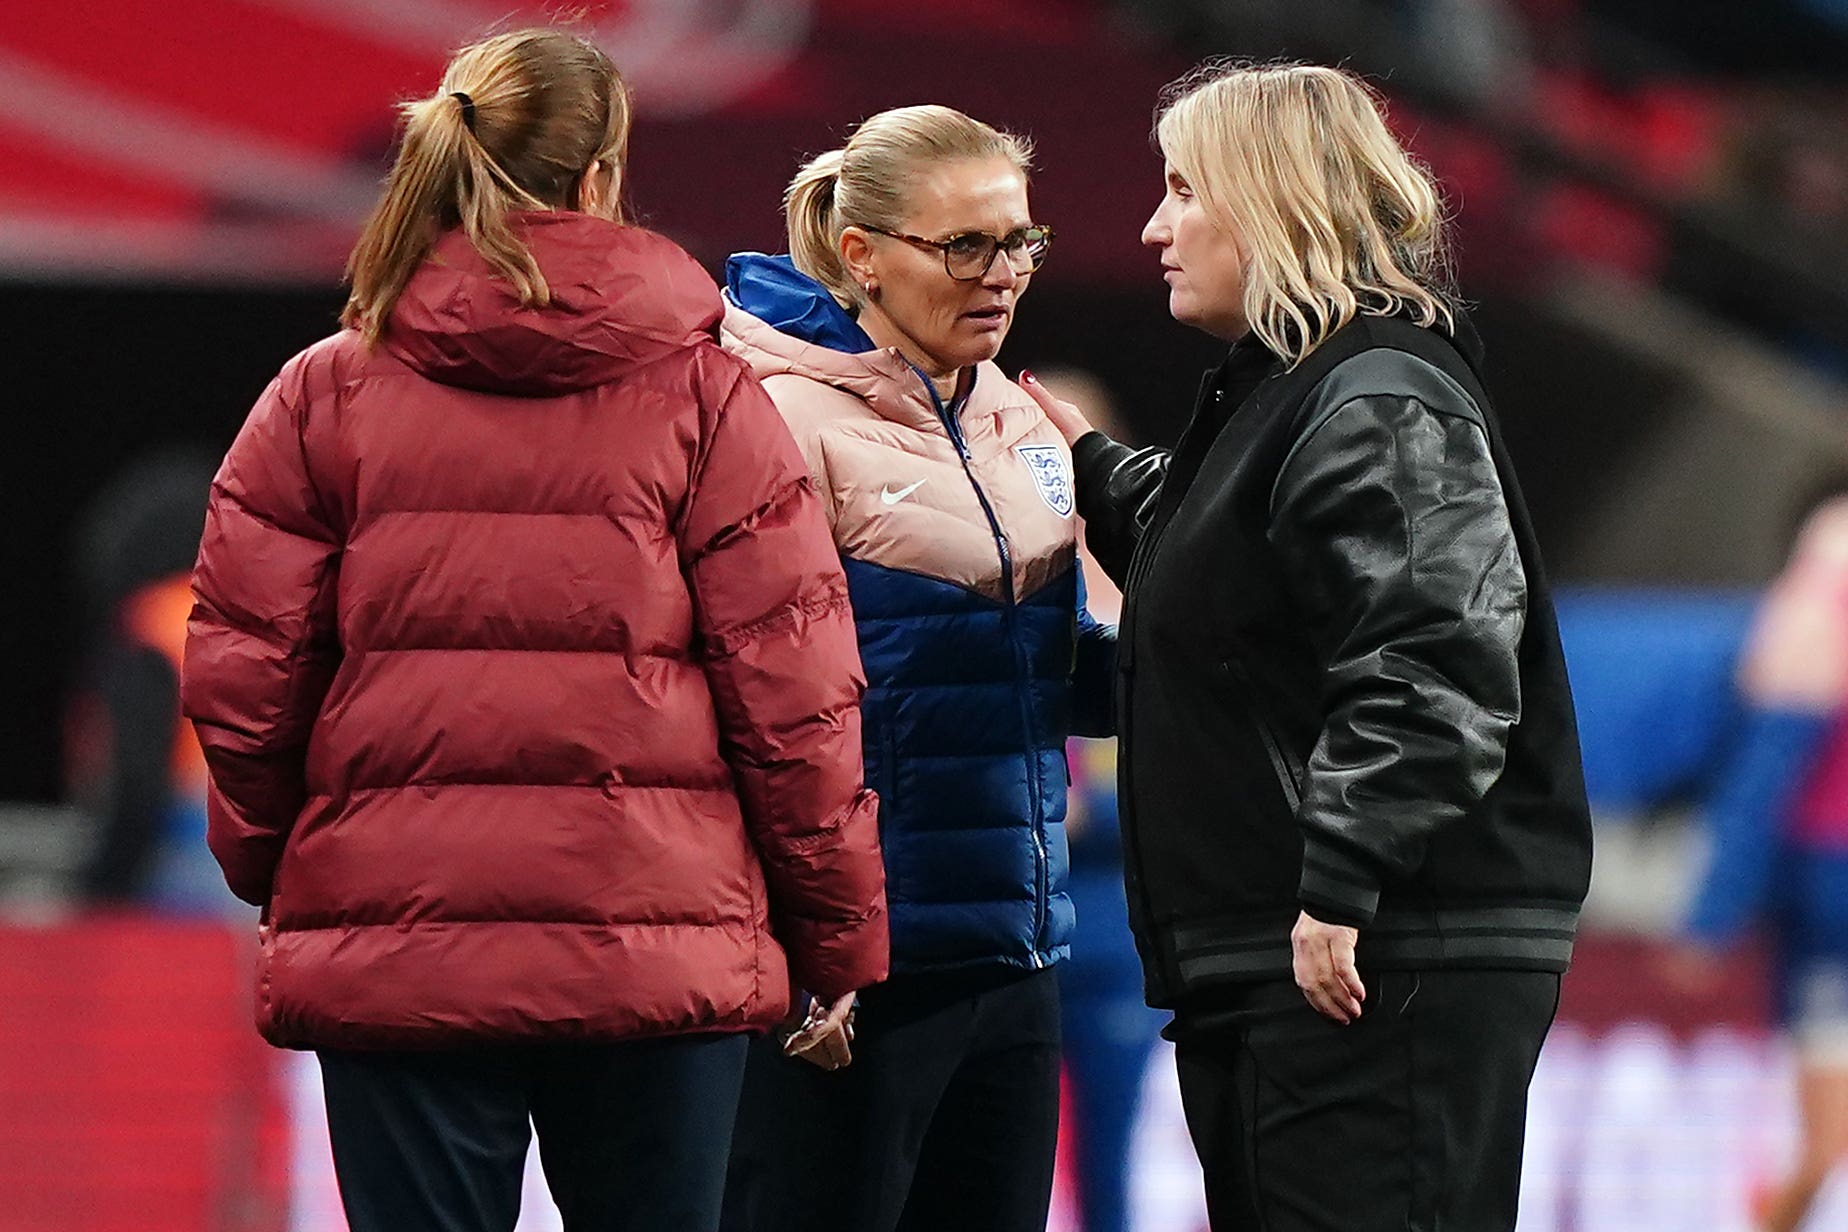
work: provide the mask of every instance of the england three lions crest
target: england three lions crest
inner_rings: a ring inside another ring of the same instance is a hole
[[[1055,445],[1016,446],[1015,452],[1026,462],[1041,497],[1047,506],[1062,517],[1071,517],[1075,506],[1075,490],[1069,463],[1063,451]]]

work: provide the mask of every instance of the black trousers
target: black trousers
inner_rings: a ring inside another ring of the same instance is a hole
[[[1545,973],[1441,970],[1362,973],[1369,994],[1360,1019],[1344,1027],[1315,1013],[1291,982],[1255,984],[1178,1014],[1172,1027],[1186,1119],[1204,1170],[1212,1232],[1510,1232],[1515,1227],[1528,1085],[1557,1006],[1560,978]]]
[[[726,1187],[724,1232],[1044,1232],[1049,1208],[1058,1125],[1060,1031],[1057,975],[1050,969],[1029,973],[992,971],[975,977],[900,976],[861,995],[852,1065],[832,1072],[781,1056],[773,1038],[753,1043]]]
[[[510,1046],[415,1053],[319,1052],[336,1174],[351,1232],[509,1232],[517,1222],[525,1157],[535,1129],[546,1179],[569,1232],[708,1232],[717,1228],[725,1165],[747,1048],[744,1035],[704,1035],[622,1043]]]

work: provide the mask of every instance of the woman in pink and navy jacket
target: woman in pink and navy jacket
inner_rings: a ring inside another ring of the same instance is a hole
[[[1073,921],[1064,830],[1067,736],[1107,733],[1114,632],[1088,618],[1077,561],[1070,452],[1039,407],[992,362],[1052,235],[1028,213],[1026,143],[945,107],[889,110],[862,123],[843,149],[819,156],[799,173],[786,196],[790,257],[735,256],[729,265],[724,345],[751,365],[790,426],[824,502],[846,573],[868,685],[863,704],[867,785],[878,792],[892,935],[892,979],[862,995],[856,1020],[811,1028],[834,1034],[832,1047],[803,1052],[822,1068],[784,1058],[770,1039],[751,1057],[728,1185],[727,1228],[884,1231],[900,1227],[1045,1228],[1057,1127],[1059,1051],[1057,964],[1068,955]]]

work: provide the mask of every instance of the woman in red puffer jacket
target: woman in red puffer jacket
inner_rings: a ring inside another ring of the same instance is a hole
[[[385,192],[352,256],[345,329],[292,359],[260,399],[215,479],[195,580],[182,695],[211,767],[210,843],[234,892],[262,908],[258,1024],[271,1042],[319,1052],[342,1195],[354,1230],[511,1227],[531,1118],[567,1228],[690,1229],[714,1227],[746,1037],[786,1016],[792,980],[844,1014],[853,992],[886,974],[887,930],[873,798],[861,788],[860,671],[842,569],[802,461],[777,412],[745,368],[712,341],[722,304],[713,283],[679,247],[616,219],[630,113],[621,77],[593,44],[556,30],[499,35],[458,53],[436,95],[406,104],[404,140]]]

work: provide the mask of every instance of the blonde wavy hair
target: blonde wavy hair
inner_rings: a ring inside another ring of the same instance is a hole
[[[844,307],[858,308],[864,296],[842,262],[839,239],[848,224],[902,231],[908,211],[909,192],[916,175],[933,164],[971,159],[1005,159],[1027,179],[1033,150],[1028,139],[996,129],[957,110],[942,105],[918,105],[892,109],[873,115],[859,124],[842,147],[814,157],[801,168],[786,190],[784,201],[789,250],[795,266],[824,285]]]
[[[1164,89],[1154,132],[1163,155],[1189,184],[1216,225],[1237,238],[1246,257],[1244,315],[1257,337],[1294,367],[1355,316],[1407,313],[1421,325],[1452,329],[1445,208],[1431,175],[1406,153],[1385,125],[1382,98],[1366,83],[1344,70],[1305,64],[1212,61]]]

